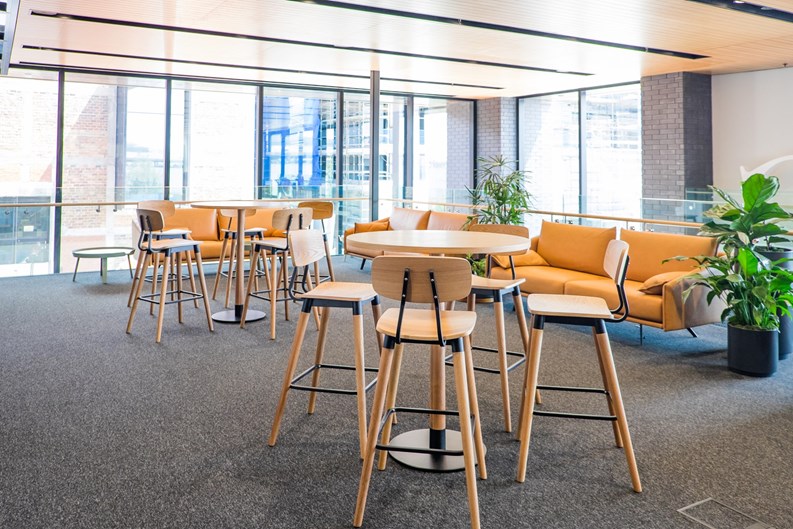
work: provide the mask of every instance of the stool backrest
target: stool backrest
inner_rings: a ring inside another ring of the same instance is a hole
[[[154,210],[158,211],[162,214],[163,218],[167,218],[173,216],[176,210],[175,203],[169,200],[149,200],[138,202],[137,209]]]
[[[605,253],[603,267],[605,272],[615,281],[620,303],[618,307],[610,311],[615,314],[620,313],[621,317],[613,321],[622,321],[627,318],[629,310],[627,298],[623,286],[629,262],[629,258],[628,254],[629,246],[627,242],[620,240],[611,240],[608,245]]]
[[[272,224],[274,229],[286,232],[290,230],[308,229],[311,225],[313,212],[311,208],[300,207],[296,208],[288,208],[275,211],[273,215]]]
[[[450,257],[380,256],[373,260],[371,272],[373,289],[379,294],[390,299],[401,300],[406,270],[409,270],[409,278],[405,301],[416,303],[433,303],[433,291],[430,279],[430,272],[433,272],[438,299],[440,303],[466,298],[470,292],[472,279],[471,266],[465,259]]]
[[[322,220],[332,218],[334,213],[334,203],[327,201],[306,201],[298,203],[298,208],[311,208],[313,212],[313,220]]]
[[[288,239],[288,244],[291,252],[294,268],[303,267],[325,258],[325,249],[322,234],[319,230],[294,230],[289,232]]]
[[[138,248],[141,250],[145,250],[144,242],[148,242],[149,246],[151,245],[151,233],[154,232],[161,231],[164,226],[164,219],[161,211],[153,209],[144,209],[138,208],[136,211],[136,216],[141,230],[138,243]]]
[[[529,238],[529,230],[526,226],[518,225],[496,224],[472,224],[468,227],[468,231],[477,232],[499,233],[518,236],[526,238]],[[526,253],[522,249],[519,253]]]

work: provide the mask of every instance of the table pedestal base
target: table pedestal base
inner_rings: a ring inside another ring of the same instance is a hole
[[[396,452],[388,452],[392,458],[403,465],[416,469],[434,472],[450,472],[463,470],[465,466],[463,456],[442,455],[406,452]],[[418,448],[430,448],[430,429],[420,429],[403,433],[391,439],[389,443],[395,446],[402,446]],[[432,448],[455,450],[462,450],[462,444],[460,431],[448,430],[433,431],[437,437],[438,432],[445,435],[445,446],[432,446]],[[438,444],[434,438],[432,445]]]
[[[212,319],[217,322],[222,323],[235,323],[240,324],[243,305],[235,305],[234,309],[223,310],[212,314]],[[262,311],[248,309],[246,316],[245,322],[257,321],[265,318],[266,314]]]

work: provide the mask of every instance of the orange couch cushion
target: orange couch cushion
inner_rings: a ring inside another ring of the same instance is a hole
[[[427,210],[418,210],[403,208],[394,208],[389,220],[389,228],[393,230],[423,230],[427,229],[428,220],[431,212]]]
[[[533,266],[529,267],[515,267],[516,277],[526,279],[520,286],[522,292],[531,293],[563,294],[565,283],[574,280],[585,280],[594,278],[592,274],[547,266]],[[512,277],[509,269],[494,267],[491,272],[491,277],[495,279],[511,279]]]
[[[714,255],[716,250],[716,239],[708,237],[626,230],[621,230],[620,238],[629,244],[629,255],[630,261],[626,276],[627,279],[642,282],[653,276],[664,272],[681,271],[690,271],[698,266],[694,260],[661,262],[665,259],[680,255],[692,256],[701,255]]]
[[[177,208],[174,215],[165,220],[165,229],[180,228],[191,230],[191,238],[196,240],[211,241],[219,241],[219,234],[217,216],[217,211],[212,209],[188,208]]]
[[[640,291],[646,294],[661,295],[663,291],[663,286],[670,281],[677,279],[682,276],[686,275],[689,272],[683,271],[673,271],[669,272],[666,272],[652,276],[643,282],[639,290]]]
[[[353,233],[360,233],[380,231],[384,231],[388,230],[389,224],[389,219],[382,219],[377,221],[362,223],[355,223]]]
[[[245,224],[245,228],[264,228],[268,230],[272,230],[272,218],[275,211],[282,208],[276,207],[268,208],[257,209],[254,215],[246,215]],[[229,225],[229,220],[231,220],[231,229],[236,231],[236,216],[231,218],[218,213],[218,224],[220,229],[228,229]]]
[[[462,230],[468,221],[469,215],[461,213],[445,212],[431,211],[428,220],[426,229],[431,230]]]
[[[527,250],[526,254],[517,255],[513,256],[513,260],[514,266],[548,266],[548,262],[534,250]],[[510,268],[509,256],[501,255],[492,255],[493,259],[497,265],[503,268]]]
[[[616,228],[600,228],[543,221],[536,250],[551,266],[605,276],[603,264],[606,249],[610,240],[616,239]]]

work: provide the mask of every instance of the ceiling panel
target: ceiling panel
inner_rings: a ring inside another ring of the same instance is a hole
[[[350,3],[392,12],[369,12],[319,4],[284,0],[202,0],[158,1],[19,0],[19,12],[10,59],[12,65],[39,64],[89,69],[291,84],[311,84],[366,89],[370,70],[379,70],[383,89],[471,98],[523,95],[638,80],[642,76],[684,71],[718,74],[779,67],[793,60],[793,24],[683,0],[601,1],[556,0],[552,2],[448,0],[360,0]],[[623,47],[651,48],[708,56],[695,60]],[[409,13],[462,20],[455,24],[412,18]],[[793,3],[776,0],[766,3],[780,9],[790,8]],[[52,17],[52,13],[91,18],[83,21]],[[545,36],[522,34],[521,30],[549,33]],[[497,27],[469,27],[488,23]]]

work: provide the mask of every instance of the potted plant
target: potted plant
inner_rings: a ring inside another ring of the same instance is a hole
[[[475,213],[469,217],[469,223],[475,220],[479,223],[486,224],[499,224],[522,225],[524,212],[531,206],[531,195],[526,186],[528,180],[526,171],[518,170],[516,161],[509,161],[500,155],[478,158],[479,168],[476,175],[476,185],[472,188],[466,187]],[[472,256],[467,256],[475,274],[482,276],[487,276],[487,268],[486,259],[480,256]]]
[[[682,299],[686,300],[695,285],[703,285],[709,289],[707,301],[711,302],[716,297],[722,298],[727,305],[721,316],[728,325],[728,368],[736,372],[752,376],[770,376],[776,371],[779,358],[778,349],[779,314],[789,315],[793,301],[791,290],[793,283],[793,272],[780,268],[778,264],[760,256],[748,246],[740,246],[733,252],[716,256],[676,257],[677,260],[693,259],[700,265],[701,271],[692,275],[693,285],[684,292]]]
[[[777,266],[793,270],[793,251],[777,245],[792,240],[785,229],[778,224],[791,218],[791,214],[783,209],[777,202],[770,202],[780,189],[777,177],[756,173],[744,180],[741,187],[743,205],[720,189],[710,186],[713,191],[724,200],[725,204],[716,205],[704,214],[708,219],[700,229],[700,234],[717,238],[724,252],[730,256],[735,256],[739,248],[748,248],[767,258]],[[780,319],[779,346],[779,358],[785,358],[793,352],[793,321],[788,314]]]

